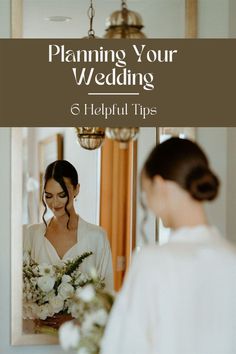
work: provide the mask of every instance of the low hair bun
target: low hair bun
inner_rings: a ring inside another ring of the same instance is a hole
[[[195,168],[187,175],[186,182],[186,188],[189,192],[193,198],[199,201],[210,201],[216,198],[219,188],[219,181],[217,177],[208,167],[204,166],[200,166]]]
[[[176,137],[172,137],[157,145],[150,154],[144,166],[144,171],[147,177],[152,180],[156,176],[160,176],[165,180],[173,181],[190,194],[195,200],[202,201],[210,201],[216,198],[219,189],[220,183],[219,179],[214,174],[209,167],[209,162],[207,156],[198,144],[190,140]]]

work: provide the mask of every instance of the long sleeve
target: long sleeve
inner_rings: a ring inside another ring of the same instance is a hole
[[[111,313],[102,343],[102,349],[101,354],[151,354],[152,351],[150,346],[152,341],[151,341],[149,329],[149,325],[147,321],[147,317],[149,313],[148,306],[148,300],[146,286],[143,276],[142,267],[139,256],[135,256],[126,279],[123,287],[116,300]]]

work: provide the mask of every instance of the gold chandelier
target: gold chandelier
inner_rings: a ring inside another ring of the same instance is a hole
[[[127,6],[126,0],[121,0],[121,10],[113,12],[106,22],[106,29],[107,33],[104,37],[108,39],[127,39],[125,38],[132,39],[141,39],[146,38],[145,34],[141,31],[143,26],[141,15],[136,12],[129,10]]]
[[[100,147],[102,144],[105,138],[105,128],[93,127],[76,127],[77,138],[80,145],[85,149],[90,150],[94,150]]]
[[[123,127],[125,128],[106,128],[106,136],[111,139],[122,143],[126,143],[133,140],[136,140],[138,136],[139,130],[139,128],[135,127],[127,127],[129,128]]]
[[[127,143],[130,141],[136,140],[138,136],[139,132],[139,128],[136,127],[112,128],[86,127],[76,127],[77,140],[83,149],[90,150],[94,150],[102,146],[105,139],[105,136],[110,139],[117,141],[121,143]]]
[[[139,131],[139,128],[111,128],[87,127],[76,127],[77,138],[80,145],[84,148],[88,150],[93,150],[101,147],[106,135],[110,139],[117,141],[121,143],[126,143],[133,140],[137,139]],[[145,38],[145,35],[140,31],[143,27],[141,16],[137,13],[133,11],[128,10],[125,0],[122,0],[122,11],[116,11],[109,17],[106,38]],[[95,15],[95,11],[93,5],[93,0],[90,0],[90,5],[88,11],[89,22],[88,39],[95,38],[95,32],[93,28],[93,20]]]

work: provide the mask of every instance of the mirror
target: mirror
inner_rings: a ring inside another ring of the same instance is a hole
[[[43,333],[35,334],[35,322],[31,320],[22,320],[23,316],[22,309],[22,256],[25,249],[23,239],[25,235],[25,225],[43,225],[42,215],[44,208],[41,202],[42,190],[42,179],[46,166],[57,159],[66,159],[75,167],[79,174],[80,192],[75,203],[75,208],[81,219],[93,224],[101,226],[106,232],[111,248],[113,263],[115,290],[119,290],[122,283],[126,268],[129,266],[132,250],[136,247],[136,193],[137,167],[146,156],[147,152],[156,142],[156,128],[141,128],[138,141],[125,144],[120,144],[109,139],[105,140],[102,148],[92,151],[88,151],[80,147],[77,141],[76,133],[74,128],[12,128],[12,265],[12,315],[14,319],[12,323],[12,344],[49,344],[57,343],[56,338]],[[45,215],[47,220],[51,220],[52,212]],[[140,148],[148,141],[145,151]]]

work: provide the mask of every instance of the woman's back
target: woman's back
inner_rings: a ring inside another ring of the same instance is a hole
[[[215,228],[204,226],[200,226],[193,228],[185,228],[173,233],[169,243],[161,247],[147,247],[140,255],[136,256],[125,287],[118,300],[110,321],[110,330],[104,341],[104,353],[108,352],[109,346],[114,346],[110,353],[135,354],[153,353],[164,354],[232,354],[236,352],[236,252],[227,242],[222,239]],[[128,319],[122,324],[119,313],[125,312]],[[118,324],[121,322],[118,332]],[[114,331],[114,338],[111,338]]]
[[[158,262],[161,266],[162,274],[158,271],[159,277],[156,281],[156,296],[159,316],[156,320],[157,337],[154,332],[156,347],[162,353],[192,353],[210,354],[217,353],[223,354],[236,352],[236,254],[217,234],[216,230],[203,227],[199,227],[191,231],[187,229],[180,231],[173,236],[168,246],[163,248]],[[155,294],[152,302],[155,304]],[[160,286],[161,291],[157,291]]]

